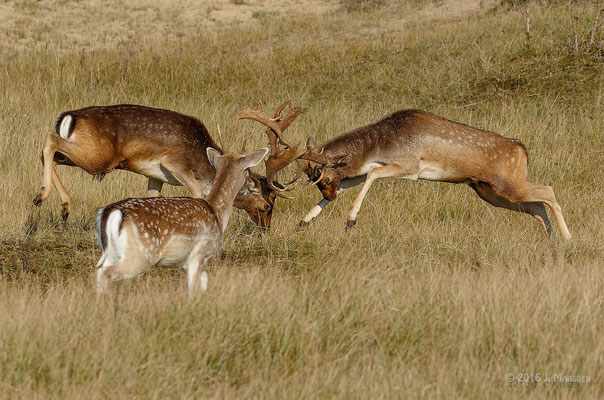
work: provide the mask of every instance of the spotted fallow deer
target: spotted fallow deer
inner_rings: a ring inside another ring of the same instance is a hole
[[[204,125],[198,119],[172,111],[135,105],[115,105],[90,107],[62,113],[57,119],[54,131],[48,132],[42,155],[44,170],[42,191],[34,200],[34,205],[40,205],[49,196],[53,183],[63,203],[62,217],[65,221],[71,211],[71,200],[56,171],[56,165],[79,166],[87,172],[100,178],[114,169],[128,170],[148,177],[148,196],[153,197],[159,196],[163,183],[186,186],[197,199],[209,194],[215,171],[206,156],[206,148],[211,147],[223,152],[210,135]],[[245,187],[235,199],[235,207],[245,210],[258,225],[265,228],[269,227],[276,197],[288,197],[283,195],[278,182],[267,181],[265,177],[250,171]],[[288,102],[278,108],[274,118],[269,122],[275,129],[291,124],[300,112],[291,108],[287,116],[281,121],[280,114]]]
[[[399,178],[468,184],[480,198],[494,206],[527,213],[537,219],[549,238],[552,232],[544,204],[551,209],[563,237],[568,240],[571,236],[552,188],[530,184],[526,178],[528,155],[525,146],[517,140],[504,137],[498,134],[448,120],[421,110],[401,110],[386,116],[376,122],[357,128],[333,138],[316,147],[311,137],[307,143],[308,152],[301,158],[307,159],[303,169],[311,182],[316,184],[324,198],[299,222],[302,227],[318,215],[327,204],[335,199],[339,191],[364,183],[348,213],[346,228],[354,226],[363,200],[373,182],[381,178]]]
[[[212,148],[207,148],[207,158],[216,171],[211,190],[206,200],[194,198],[165,198],[161,197],[123,200],[99,209],[96,218],[96,234],[98,243],[102,250],[102,254],[97,266],[97,290],[101,292],[106,289],[111,282],[135,276],[147,270],[154,265],[165,266],[182,266],[187,272],[187,282],[190,295],[207,288],[207,276],[204,267],[208,259],[222,247],[223,234],[227,226],[237,194],[243,189],[250,168],[260,162],[268,152],[266,148],[255,151],[245,156],[233,153],[221,155],[219,151]]]

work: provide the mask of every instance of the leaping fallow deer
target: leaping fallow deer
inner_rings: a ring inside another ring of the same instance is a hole
[[[99,209],[96,220],[96,234],[98,243],[102,250],[102,254],[97,266],[97,289],[100,293],[113,281],[132,277],[145,271],[154,265],[165,266],[183,266],[187,271],[187,280],[190,296],[199,290],[205,291],[207,284],[207,276],[204,267],[208,259],[222,247],[222,239],[232,211],[233,203],[238,193],[244,186],[249,168],[259,163],[267,153],[268,149],[257,150],[245,156],[233,153],[221,155],[219,151],[212,148],[207,148],[207,157],[211,165],[216,167],[216,174],[207,200],[192,198],[160,198],[126,199]]]
[[[53,183],[63,203],[62,217],[65,221],[71,211],[71,200],[56,171],[56,165],[79,166],[87,172],[100,178],[114,169],[128,170],[148,177],[148,197],[159,196],[163,183],[185,186],[198,198],[208,194],[216,171],[210,164],[205,149],[211,147],[223,152],[210,135],[205,127],[198,119],[172,111],[133,105],[115,105],[90,107],[62,113],[56,121],[55,130],[48,133],[42,155],[44,170],[42,191],[34,200],[34,204],[39,205],[49,196]],[[245,210],[260,227],[269,227],[276,197],[285,197],[278,183],[250,171],[245,187],[235,199],[235,207]],[[285,129],[301,113],[291,107],[286,117],[282,121],[280,115],[288,102],[278,108],[274,118],[267,122],[275,129]],[[272,156],[270,162],[285,162],[283,158]]]
[[[551,237],[551,225],[544,207],[545,203],[552,211],[562,235],[567,241],[571,236],[551,186],[538,186],[530,184],[526,178],[528,158],[526,148],[517,140],[504,137],[498,134],[448,120],[424,111],[416,110],[401,110],[393,113],[375,122],[340,135],[316,147],[312,137],[307,142],[308,152],[301,157],[308,160],[303,168],[310,181],[316,183],[324,198],[301,220],[300,225],[305,225],[318,215],[327,204],[335,199],[339,191],[364,183],[349,211],[346,226],[351,227],[355,224],[362,202],[373,181],[382,178],[399,178],[468,184],[482,199],[494,206],[527,213],[538,220],[548,236]]]

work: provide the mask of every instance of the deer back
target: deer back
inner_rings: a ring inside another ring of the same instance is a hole
[[[350,131],[328,140],[319,146],[322,151],[322,163],[340,163],[339,172],[344,178],[362,175],[366,173],[378,164],[382,164],[420,162],[437,165],[439,169],[450,171],[454,175],[451,179],[474,177],[478,178],[493,174],[493,168],[522,167],[522,162],[527,160],[524,146],[517,140],[504,137],[499,134],[452,121],[421,110],[400,110],[388,115],[377,121]]]
[[[55,125],[55,132],[65,139],[74,143],[82,150],[70,153],[75,164],[94,174],[105,173],[115,168],[125,169],[145,175],[145,163],[160,157],[172,156],[186,168],[195,171],[197,176],[213,175],[213,171],[205,155],[205,148],[217,146],[202,123],[198,119],[172,111],[134,105],[116,105],[104,107],[90,107],[66,112],[60,115]],[[89,161],[91,153],[99,155]]]

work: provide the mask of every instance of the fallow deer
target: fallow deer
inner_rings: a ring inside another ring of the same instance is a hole
[[[210,135],[204,125],[196,118],[168,110],[132,105],[115,105],[90,107],[62,113],[57,119],[54,130],[47,134],[42,159],[44,166],[43,186],[41,192],[34,200],[34,205],[40,205],[49,196],[53,183],[63,203],[62,217],[65,221],[71,211],[71,200],[56,171],[56,165],[79,166],[87,172],[100,178],[114,169],[128,170],[148,177],[148,196],[153,197],[159,196],[163,183],[186,186],[198,198],[208,194],[216,171],[208,161],[205,149],[211,147],[223,152]],[[246,187],[235,199],[235,207],[245,210],[259,226],[269,228],[276,197],[284,197],[277,182],[268,181],[265,177],[250,171]],[[299,112],[291,107],[287,116],[281,121],[280,114],[288,102],[279,107],[274,118],[268,122],[275,129],[291,124]],[[276,161],[273,155],[271,162]]]
[[[329,140],[317,147],[311,137],[307,143],[308,151],[301,157],[307,160],[303,168],[311,183],[315,183],[324,197],[300,222],[301,226],[307,224],[318,215],[327,204],[335,199],[340,191],[364,183],[349,211],[346,226],[351,228],[355,223],[363,200],[373,181],[382,178],[399,178],[468,184],[480,198],[494,206],[527,213],[537,219],[549,238],[552,232],[544,204],[551,209],[563,237],[568,240],[571,236],[563,217],[561,209],[550,186],[538,186],[530,184],[526,178],[528,154],[523,144],[517,140],[504,137],[498,134],[459,123],[419,110],[401,110],[386,116],[376,122],[352,130]]]
[[[238,193],[244,186],[250,168],[260,162],[268,152],[266,148],[255,151],[245,156],[233,153],[221,154],[217,149],[207,148],[207,157],[210,164],[217,169],[210,192],[206,200],[194,198],[156,198],[127,199],[112,204],[98,210],[96,220],[96,234],[98,243],[102,250],[102,254],[97,266],[97,291],[102,292],[113,281],[132,277],[145,271],[154,265],[165,266],[182,266],[186,269],[189,294],[192,295],[200,289],[205,292],[208,279],[204,267],[208,259],[222,247],[223,234],[227,226],[232,211],[233,203]]]

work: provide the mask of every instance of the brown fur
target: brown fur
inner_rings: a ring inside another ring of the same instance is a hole
[[[43,189],[34,202],[38,205],[48,197],[53,183],[58,190],[64,206],[64,219],[71,213],[71,200],[64,187],[60,191],[58,185],[63,186],[54,169],[55,165],[79,166],[90,174],[101,177],[115,169],[124,169],[149,177],[149,195],[158,195],[164,182],[176,185],[184,184],[196,197],[202,197],[214,178],[215,170],[208,162],[205,149],[211,147],[222,152],[205,127],[198,119],[172,111],[135,105],[116,105],[104,107],[91,107],[65,112],[56,120],[55,131],[48,134],[42,157],[46,166]],[[267,185],[262,186],[263,176],[255,175],[257,183],[252,180],[248,180],[248,189],[235,200],[235,207],[244,209],[259,226],[268,227],[275,199]],[[67,141],[59,135],[61,121],[69,114],[73,119]],[[157,163],[166,179],[158,180],[148,176],[149,162]]]
[[[97,222],[97,238],[103,251],[99,264],[100,268],[97,274],[98,291],[104,290],[110,282],[134,276],[145,271],[156,264],[163,266],[183,266],[188,272],[190,293],[194,292],[201,276],[198,267],[203,267],[208,259],[221,248],[223,235],[232,211],[233,201],[247,178],[247,168],[257,164],[267,154],[267,149],[258,150],[246,156],[231,153],[220,156],[217,150],[208,149],[208,154],[217,170],[212,189],[206,200],[193,198],[156,198],[126,199],[107,206],[99,210]],[[119,226],[113,226],[108,234],[108,221],[116,211],[119,211]]]
[[[348,227],[354,225],[361,204],[373,180],[388,177],[430,180],[444,182],[469,184],[483,199],[496,206],[526,212],[538,219],[549,235],[551,231],[544,209],[532,207],[529,203],[547,204],[552,210],[564,237],[571,238],[551,187],[530,185],[526,180],[528,154],[524,145],[517,140],[504,137],[499,134],[452,121],[421,110],[400,110],[372,123],[332,138],[316,148],[312,146],[313,141],[309,139],[310,152],[304,156],[308,161],[304,167],[305,174],[317,184],[326,201],[336,200],[338,187],[358,177],[364,177],[365,182],[349,213]],[[319,213],[315,210],[303,219],[304,224]]]

